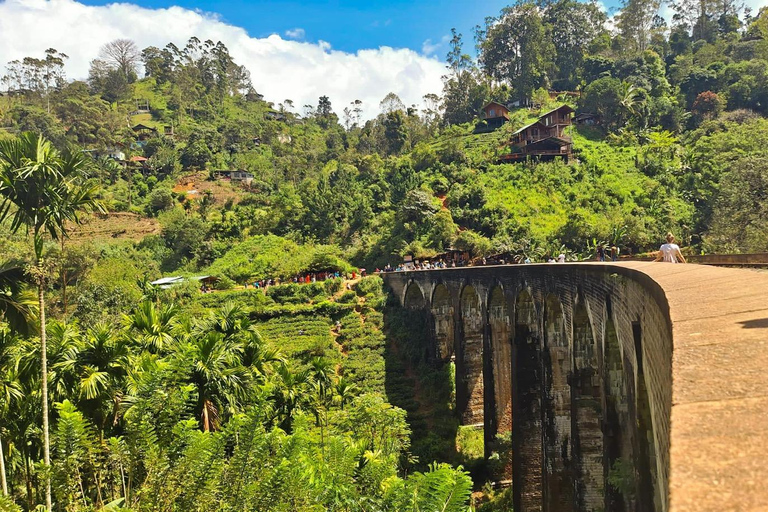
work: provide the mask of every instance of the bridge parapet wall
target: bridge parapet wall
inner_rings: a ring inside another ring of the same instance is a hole
[[[768,329],[768,274],[711,267],[636,262],[619,264],[560,264],[484,267],[389,273],[383,278],[404,306],[425,310],[443,330],[452,325],[457,362],[457,382],[475,383],[462,394],[457,388],[457,405],[464,421],[484,422],[487,441],[512,426],[515,511],[617,510],[691,511],[768,509],[768,493],[760,486],[768,480],[768,465],[761,461],[768,447],[768,405],[763,372],[753,360],[739,368],[746,356],[736,353],[718,333],[726,332],[735,337],[738,348],[767,364],[765,352]],[[485,324],[479,342],[476,316],[472,318],[471,345],[463,344],[465,332],[462,296],[469,288],[477,295],[474,306]],[[751,303],[734,288],[724,301],[718,290],[718,283],[749,283]],[[636,477],[621,494],[607,479],[628,470]],[[421,305],[412,301],[414,286],[425,299]],[[501,311],[509,318],[507,326],[499,325]],[[436,290],[442,301],[436,305],[431,302]],[[717,425],[725,412],[727,429]],[[735,318],[755,324],[737,325]],[[736,414],[746,415],[744,424],[738,421]],[[717,456],[713,454],[708,443],[715,443]],[[706,435],[697,436],[697,424]],[[446,307],[446,291],[452,307]]]

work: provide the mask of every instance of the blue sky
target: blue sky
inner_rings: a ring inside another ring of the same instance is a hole
[[[139,0],[131,2],[146,8],[165,8],[173,5],[215,13],[225,22],[245,28],[252,37],[265,37],[274,33],[285,36],[290,30],[295,38],[301,39],[295,29],[303,29],[303,39],[311,42],[326,41],[335,49],[350,52],[365,48],[376,48],[381,46],[404,47],[419,51],[425,50],[424,42],[429,40],[432,45],[441,45],[434,48],[435,55],[442,59],[445,53],[444,39],[454,26],[463,34],[467,51],[473,47],[472,27],[483,22],[486,16],[497,14],[509,2],[501,0],[448,0],[432,1],[384,0],[357,1],[341,0],[331,1],[315,0],[293,1],[191,0],[174,1],[162,0]],[[84,0],[80,2],[89,5],[107,5],[105,1]],[[609,0],[605,5],[618,4],[618,0]]]

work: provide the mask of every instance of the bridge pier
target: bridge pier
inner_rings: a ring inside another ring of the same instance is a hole
[[[569,381],[571,356],[563,311],[559,300],[554,294],[548,294],[545,301],[544,318],[544,382],[545,444],[546,470],[544,474],[544,509],[549,512],[569,512],[573,506],[574,487],[571,436],[571,391]]]
[[[490,378],[486,380],[486,388],[489,392],[486,396],[487,411],[486,418],[486,456],[490,455],[491,451],[498,446],[497,436],[506,439],[511,437],[513,420],[512,407],[512,330],[510,313],[513,309],[504,293],[504,289],[497,285],[493,287],[488,300],[487,332],[485,350],[488,355],[487,359],[486,370]],[[512,480],[512,465],[510,460],[496,477],[501,480]]]

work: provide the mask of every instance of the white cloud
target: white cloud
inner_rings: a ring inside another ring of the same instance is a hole
[[[431,39],[425,40],[422,45],[422,53],[425,55],[430,56],[434,55],[446,45],[450,39],[449,35],[445,35],[437,42],[433,43]]]
[[[291,39],[295,39],[299,40],[304,39],[305,35],[305,30],[302,28],[293,28],[295,29],[290,29],[285,32],[286,36]]]
[[[223,22],[216,15],[174,6],[166,9],[149,9],[126,3],[117,3],[104,6],[87,6],[73,0],[0,0],[0,64],[26,56],[42,56],[45,49],[52,47],[70,56],[66,69],[69,78],[83,78],[87,76],[89,62],[94,58],[102,45],[117,38],[133,39],[141,48],[152,45],[162,47],[169,42],[182,46],[190,36],[224,42],[238,63],[243,64],[250,70],[254,86],[268,101],[281,102],[285,99],[292,99],[295,105],[316,104],[319,96],[328,95],[337,113],[355,99],[363,100],[364,116],[368,118],[378,115],[378,104],[388,92],[396,92],[406,104],[420,104],[423,94],[440,91],[444,65],[439,61],[409,49],[397,49],[386,47],[359,50],[355,54],[333,50],[330,43],[321,41],[316,44],[285,39],[275,34],[262,38],[251,38],[244,29]]]

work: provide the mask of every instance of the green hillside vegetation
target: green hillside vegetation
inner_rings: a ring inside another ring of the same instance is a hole
[[[88,81],[67,81],[67,57],[55,49],[8,64],[0,109],[0,463],[5,475],[0,510],[33,510],[50,500],[54,511],[333,510],[509,510],[509,491],[490,489],[508,457],[509,439],[497,439],[484,459],[481,432],[457,424],[453,366],[430,361],[426,318],[395,306],[378,277],[359,278],[359,273],[400,263],[405,256],[429,257],[457,248],[478,258],[499,254],[539,261],[562,252],[572,260],[592,258],[599,243],[617,244],[624,255],[653,252],[669,230],[689,252],[768,252],[768,10],[745,12],[733,1],[674,2],[670,26],[655,17],[659,2],[625,0],[612,31],[596,3],[560,0],[510,5],[477,30],[477,57],[466,55],[461,34],[453,32],[442,90],[425,96],[423,104],[407,106],[393,93],[382,99],[376,117],[362,120],[360,102],[337,106],[326,95],[302,111],[289,99],[271,104],[254,89],[249,71],[235,62],[224,44],[192,38],[184,47],[139,48],[125,39],[111,43],[138,57],[120,61],[93,60]],[[599,116],[597,124],[572,126],[573,159],[503,163],[515,131],[562,104]],[[489,100],[511,105],[510,122],[491,132],[479,112]],[[185,276],[186,283],[161,290],[150,282],[164,276]],[[220,176],[224,170],[243,170],[253,177],[243,183]],[[201,276],[217,279],[201,294]],[[139,134],[131,128],[140,124],[155,130]]]

